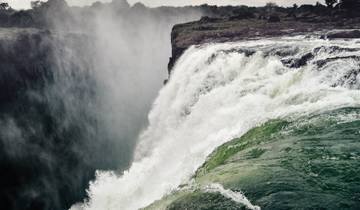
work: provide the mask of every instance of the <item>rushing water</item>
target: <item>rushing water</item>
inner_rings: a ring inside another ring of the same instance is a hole
[[[130,169],[119,176],[113,172],[98,172],[96,181],[92,182],[88,192],[90,198],[87,202],[73,206],[72,210],[79,209],[97,210],[110,209],[134,210],[145,207],[175,190],[182,184],[186,184],[213,151],[221,145],[235,138],[240,137],[248,131],[271,120],[293,121],[297,119],[307,119],[328,111],[349,107],[360,107],[360,44],[356,41],[329,41],[296,37],[273,40],[251,41],[236,43],[214,44],[191,47],[178,61],[169,82],[160,92],[149,115],[149,126],[140,137],[136,152],[136,157]],[[354,114],[354,120],[358,119],[359,115]]]

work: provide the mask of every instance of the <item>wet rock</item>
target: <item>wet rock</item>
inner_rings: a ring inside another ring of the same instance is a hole
[[[176,61],[188,47],[195,45],[199,45],[207,43],[213,43],[234,42],[244,40],[266,38],[271,38],[285,36],[290,36],[310,34],[318,35],[318,31],[325,31],[324,35],[320,37],[324,39],[327,38],[331,39],[340,38],[360,38],[360,30],[344,30],[350,28],[360,28],[360,21],[356,18],[346,18],[332,19],[325,16],[327,13],[318,12],[313,6],[309,5],[298,10],[299,14],[297,18],[287,17],[287,13],[276,15],[266,20],[260,17],[266,17],[260,12],[255,16],[258,18],[232,18],[231,16],[226,18],[215,18],[205,17],[198,21],[183,24],[179,24],[173,27],[172,34],[172,56],[169,62],[168,69],[170,74],[172,68]],[[295,61],[283,61],[292,68],[299,68],[312,58],[310,54]],[[332,50],[344,50],[342,49],[335,49],[336,47]],[[331,30],[339,29],[337,32]],[[317,6],[318,9],[323,7]],[[328,33],[325,32],[332,31]]]
[[[334,61],[339,60],[351,59],[360,60],[360,57],[358,56],[352,55],[350,56],[346,56],[336,57],[328,58],[321,60],[316,61],[315,64],[320,68],[321,68],[326,65],[326,64]]]
[[[308,53],[304,55],[301,58],[297,59],[286,60],[282,60],[283,64],[291,68],[299,68],[306,65],[308,62],[314,58],[314,55],[312,53]]]
[[[360,30],[345,30],[343,31],[336,31],[330,32],[325,35],[325,38],[323,35],[323,38],[332,39],[351,39],[360,38]]]

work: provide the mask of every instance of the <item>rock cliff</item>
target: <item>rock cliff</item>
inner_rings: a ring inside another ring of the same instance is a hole
[[[288,13],[278,13],[278,21],[271,21],[270,18],[264,18],[258,14],[251,17],[242,18],[234,17],[230,17],[214,18],[205,16],[198,21],[181,24],[174,26],[171,34],[172,52],[168,67],[170,73],[176,61],[188,47],[207,43],[226,42],[233,42],[243,40],[280,37],[281,36],[312,35],[324,38],[334,39],[335,38],[360,38],[360,31],[355,29],[360,29],[360,18],[356,17],[337,16],[334,18],[329,17],[327,13],[321,15],[311,12],[311,9],[308,9],[294,17]]]

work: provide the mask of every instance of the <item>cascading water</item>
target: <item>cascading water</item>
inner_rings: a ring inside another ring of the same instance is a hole
[[[238,43],[210,44],[202,46],[194,46],[187,50],[177,63],[169,82],[160,92],[149,116],[149,126],[141,136],[131,168],[120,175],[110,172],[98,172],[96,181],[92,182],[88,193],[90,198],[86,203],[73,206],[72,210],[79,209],[97,210],[110,209],[135,210],[146,206],[177,189],[179,185],[186,184],[214,149],[233,138],[241,136],[252,128],[274,119],[294,119],[346,107],[360,107],[360,43],[356,41],[329,41],[296,37],[272,40],[250,41]]]
[[[172,26],[178,23],[192,21],[200,18],[203,12],[201,8],[148,8],[141,4],[130,5],[124,0],[115,0],[110,3],[98,3],[85,7],[68,7],[65,0],[50,0],[36,3],[33,9],[24,11],[1,10],[3,16],[0,21],[0,161],[3,182],[0,182],[0,209],[27,210],[61,210],[70,208],[73,203],[79,202],[85,198],[89,182],[95,178],[95,170],[124,170],[129,167],[139,132],[147,126],[147,115],[153,102],[167,77],[166,67],[171,48],[169,36]]]

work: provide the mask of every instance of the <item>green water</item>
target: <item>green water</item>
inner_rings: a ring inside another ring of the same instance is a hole
[[[311,116],[303,117],[299,119],[287,120],[273,120],[251,130],[246,134],[221,146],[209,156],[207,161],[197,172],[194,177],[194,184],[200,187],[196,190],[183,190],[170,195],[152,205],[148,209],[189,210],[199,210],[246,209],[243,205],[226,198],[220,194],[205,192],[199,189],[212,183],[222,184],[224,188],[243,192],[252,204],[271,210],[300,209],[318,210],[323,209],[335,210],[350,209],[360,209],[360,108],[346,108]]]

